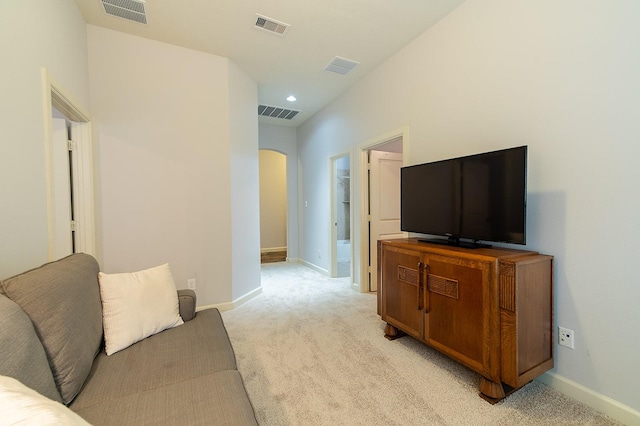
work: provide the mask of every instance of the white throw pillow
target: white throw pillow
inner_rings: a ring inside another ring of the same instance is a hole
[[[176,287],[168,263],[160,266],[132,273],[107,274],[100,272],[98,276],[103,309],[103,323],[105,338],[106,354],[110,355],[123,349],[145,338],[169,328],[181,325],[183,321],[179,314],[179,304]]]
[[[19,381],[11,377],[5,376],[0,376],[0,425],[70,425],[70,426],[81,425],[85,426],[89,424],[75,413],[62,404],[45,397],[24,385]]]

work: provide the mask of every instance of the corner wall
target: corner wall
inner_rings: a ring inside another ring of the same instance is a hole
[[[640,3],[633,1],[598,2],[566,1],[469,0],[378,68],[347,93],[302,125],[298,131],[303,197],[313,209],[301,217],[305,240],[301,251],[308,262],[318,262],[311,254],[328,246],[329,211],[319,204],[326,200],[328,173],[322,160],[394,129],[407,126],[411,137],[405,141],[405,158],[413,164],[520,145],[529,145],[528,198],[528,248],[555,256],[555,324],[575,330],[576,350],[555,346],[555,374],[609,399],[637,414],[640,409],[640,394],[636,391],[640,376],[636,358],[640,350],[640,311],[636,306],[640,296],[640,287],[634,283],[637,243],[640,239],[640,193],[637,189],[640,173],[637,161],[640,156],[640,44]]]
[[[97,207],[103,270],[108,273],[135,271],[169,262],[177,288],[186,288],[188,278],[196,278],[199,306],[229,303],[241,293],[259,286],[259,245],[255,242],[255,264],[248,278],[231,266],[236,252],[246,245],[251,247],[255,241],[237,235],[238,203],[232,194],[246,189],[234,174],[238,172],[238,159],[247,160],[241,167],[250,187],[257,172],[257,127],[250,124],[255,115],[255,84],[232,65],[228,59],[88,25],[91,96],[97,159]],[[249,231],[257,228],[250,213],[245,223]],[[247,130],[239,130],[239,120]],[[237,95],[239,100],[230,101],[230,97]],[[249,106],[254,116],[248,115]]]
[[[260,247],[259,184],[257,94],[257,83],[253,80],[233,62],[229,61],[228,67],[229,79],[229,135],[231,190],[231,219],[232,301],[240,301],[261,291],[260,280]]]

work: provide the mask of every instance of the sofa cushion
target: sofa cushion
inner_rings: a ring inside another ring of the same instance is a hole
[[[97,356],[91,373],[88,378],[82,391],[72,403],[71,408],[77,411],[89,406],[106,401],[174,383],[225,370],[236,369],[235,356],[218,309],[207,309],[197,313],[194,319],[179,327],[169,329],[141,341],[124,350],[107,357],[104,351]]]
[[[182,325],[183,321],[179,314],[179,306],[178,297],[174,281],[168,263],[153,268],[131,273],[124,273],[108,274],[100,272],[98,276],[103,309],[103,323],[105,339],[106,354],[110,355],[123,349],[147,337],[167,329]]]
[[[222,425],[257,425],[253,409],[246,393],[240,374],[237,370],[229,370],[202,376],[155,388],[142,392],[100,402],[81,409],[71,406],[78,414],[95,426],[108,425]]]
[[[61,397],[56,387],[50,367],[43,347],[28,316],[24,313],[16,303],[0,294],[0,348],[10,348],[10,350],[4,350],[0,359],[0,375],[12,377],[50,399],[61,402]]]
[[[69,403],[77,395],[90,371],[96,354],[99,350],[102,340],[102,310],[98,282],[99,265],[92,256],[85,254],[74,254],[67,257],[5,280],[0,284],[4,293],[21,307],[31,320],[44,348],[55,382],[65,404]]]
[[[8,425],[20,424],[43,425],[55,425],[84,426],[89,424],[78,415],[59,402],[47,398],[13,378],[5,376],[0,376],[0,413],[2,413],[0,423]]]

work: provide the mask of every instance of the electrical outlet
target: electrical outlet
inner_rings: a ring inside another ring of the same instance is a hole
[[[187,282],[188,289],[195,290],[196,288],[196,279],[194,278],[190,278],[192,279],[188,279]]]
[[[317,255],[320,260],[321,256],[321,251],[322,250],[318,249],[317,254]]]
[[[558,341],[559,345],[567,347],[574,350],[574,331],[563,327],[558,327]]]

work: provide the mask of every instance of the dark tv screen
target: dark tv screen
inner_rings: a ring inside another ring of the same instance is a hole
[[[456,244],[461,239],[522,244],[526,244],[526,198],[527,146],[513,148],[417,165],[401,168],[401,229],[406,232],[426,234],[448,237],[447,244]]]

